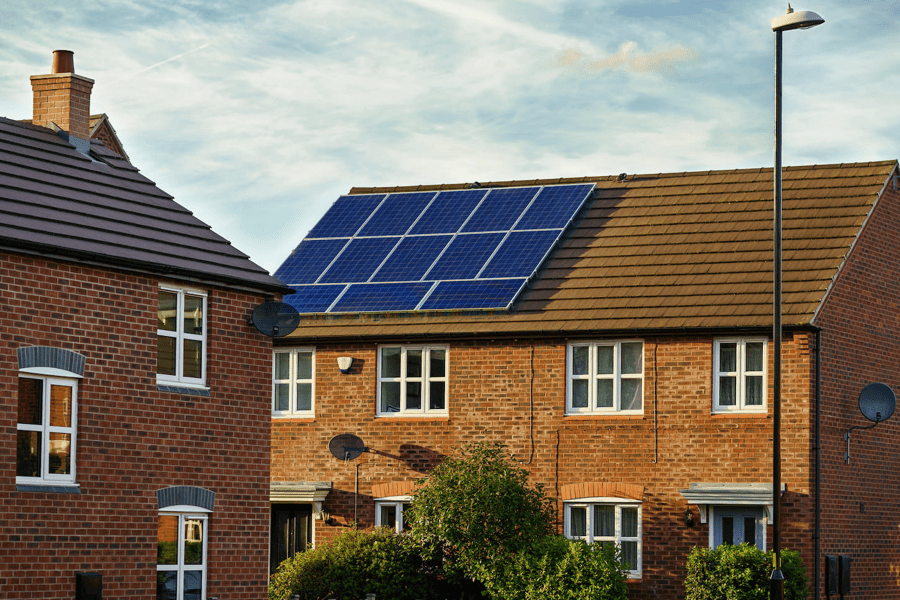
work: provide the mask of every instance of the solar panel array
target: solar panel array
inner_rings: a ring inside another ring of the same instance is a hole
[[[489,309],[508,309],[546,257],[592,191],[593,184],[563,185],[341,196],[276,272],[274,276],[297,291],[284,299],[302,313],[378,312]]]

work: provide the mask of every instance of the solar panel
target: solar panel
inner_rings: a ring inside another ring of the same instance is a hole
[[[284,299],[302,313],[325,313],[460,310],[507,310],[540,266],[591,193],[594,184],[495,188],[341,196],[274,275],[297,291]]]

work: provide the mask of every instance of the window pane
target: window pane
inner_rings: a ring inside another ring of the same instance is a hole
[[[719,349],[719,370],[722,372],[737,372],[737,347],[735,343],[721,343]]]
[[[572,374],[577,375],[584,375],[588,374],[589,362],[589,347],[585,346],[574,346],[572,349]]]
[[[433,349],[429,351],[429,373],[430,377],[446,377],[446,351]]]
[[[290,398],[289,393],[290,391],[289,384],[285,383],[281,383],[279,384],[275,384],[274,410],[279,411],[286,411],[290,410]]]
[[[749,406],[762,406],[763,402],[762,386],[763,380],[761,376],[748,376],[745,378],[746,384],[746,404]]]
[[[50,425],[56,427],[71,427],[72,405],[72,388],[68,386],[51,385],[50,402]]]
[[[406,410],[421,410],[422,406],[422,400],[421,396],[422,392],[422,384],[419,382],[407,382],[406,387]]]
[[[158,554],[157,563],[164,565],[178,565],[178,516],[174,515],[160,515],[158,522]]]
[[[628,565],[629,570],[636,571],[638,568],[638,542],[634,541],[623,541],[621,545],[622,555],[622,562]]]
[[[276,353],[274,358],[275,366],[275,371],[274,378],[277,380],[285,380],[290,378],[290,353]]]
[[[24,477],[38,477],[42,476],[40,459],[41,455],[41,436],[40,432],[19,430],[17,433],[17,468],[16,475]]]
[[[303,351],[305,352],[297,352],[297,379],[312,379],[312,352]]]
[[[389,527],[396,530],[397,519],[396,506],[392,504],[384,504],[379,506],[380,514],[380,526]]]
[[[175,376],[175,362],[176,338],[162,336],[158,336],[157,369],[157,373]]]
[[[185,571],[183,575],[184,587],[183,600],[202,600],[202,571]]]
[[[381,412],[399,412],[400,408],[400,382],[382,382],[381,387]]]
[[[586,507],[572,507],[570,510],[569,537],[585,537],[587,529],[586,524]]]
[[[185,557],[184,562],[185,565],[197,565],[202,564],[203,558],[203,521],[199,519],[185,519],[184,522],[185,527],[184,536]]]
[[[201,376],[202,342],[199,340],[192,340],[184,339],[183,377],[200,378]]]
[[[621,405],[621,410],[642,410],[642,379],[623,379],[621,383],[622,396]]]
[[[157,571],[157,600],[177,600],[177,571]]]
[[[763,348],[764,346],[762,342],[746,343],[746,370],[760,372],[763,370]]]
[[[18,393],[18,424],[42,425],[43,393],[43,381],[38,379],[23,378],[19,378]]]
[[[611,408],[614,406],[613,387],[614,381],[611,379],[603,379],[597,380],[596,391],[596,408]]]
[[[752,517],[744,517],[744,537],[743,542],[756,546],[756,519]]]
[[[736,378],[731,376],[719,377],[719,406],[734,406],[736,403]]]
[[[446,401],[445,397],[446,393],[446,387],[445,382],[441,381],[429,383],[429,408],[432,410],[444,410],[446,407]]]
[[[184,333],[198,335],[202,335],[203,331],[203,298],[198,296],[185,295],[184,300],[184,308],[185,312],[184,319]]]
[[[71,434],[50,432],[49,437],[49,473],[56,474],[71,474]]]
[[[734,517],[722,517],[722,544],[734,544]]]
[[[159,301],[158,312],[158,329],[169,331],[177,331],[177,294],[172,292],[164,291],[159,291],[158,297]]]
[[[643,345],[638,341],[633,343],[625,343],[621,344],[622,360],[622,365],[621,372],[627,374],[638,374],[642,373]]]
[[[594,505],[594,529],[593,533],[595,537],[615,537],[615,506]]]
[[[599,346],[596,348],[597,358],[597,374],[614,374],[614,352],[615,348],[612,346]]]
[[[296,386],[296,399],[297,405],[296,410],[301,411],[308,411],[312,409],[312,383],[298,383]]]
[[[588,407],[588,380],[584,379],[572,380],[572,404],[573,408],[584,408]]]
[[[401,348],[381,348],[381,378],[395,378],[400,377],[401,371]]]
[[[422,350],[408,350],[406,355],[407,369],[406,377],[422,377]]]
[[[638,537],[638,511],[637,507],[621,507],[621,533],[622,537]]]

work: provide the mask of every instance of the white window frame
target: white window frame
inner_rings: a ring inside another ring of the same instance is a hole
[[[273,358],[272,416],[315,416],[315,390],[316,356],[315,348],[308,347],[284,349],[275,350]],[[311,353],[311,378],[299,378],[297,371],[297,356],[301,353]],[[297,405],[297,384],[310,384],[310,410],[298,410]],[[279,410],[276,405],[277,399],[277,389],[279,384],[289,386],[289,410]],[[277,356],[289,354],[289,375],[287,379],[277,379]]]
[[[714,340],[713,349],[713,371],[712,394],[713,400],[712,413],[766,413],[768,409],[767,403],[768,381],[767,375],[768,361],[768,338],[723,338]],[[732,406],[719,404],[720,377],[736,377],[736,403]],[[748,376],[761,377],[762,381],[762,405],[754,406],[746,404],[746,381]],[[748,344],[758,344],[762,343],[762,371],[747,371],[746,366],[746,348]],[[720,370],[721,344],[736,344],[736,371],[724,372]]]
[[[570,415],[593,414],[629,414],[640,415],[644,414],[644,340],[636,339],[625,340],[588,342],[570,342],[567,346],[567,376],[566,399],[566,414]],[[641,389],[641,409],[621,410],[622,379],[639,380]],[[622,373],[621,355],[622,344],[641,344],[641,373]],[[613,379],[613,407],[596,407],[596,382],[602,379]],[[599,374],[597,368],[597,351],[599,347],[614,347],[614,361],[612,374]],[[588,407],[573,407],[574,380],[588,380]],[[588,374],[574,374],[574,350],[578,347],[585,347],[589,348],[588,365]]]
[[[390,526],[382,523],[381,512],[381,508],[386,507],[391,507],[395,508],[396,520],[394,524],[395,532],[402,533],[405,528],[405,522],[403,514],[404,507],[408,507],[412,500],[411,496],[404,495],[398,496],[379,498],[375,499],[375,526]]]
[[[378,373],[376,414],[380,417],[424,417],[449,416],[449,382],[450,354],[449,347],[445,345],[406,345],[386,344],[378,347],[378,358],[377,365]],[[383,367],[382,360],[383,350],[390,348],[399,348],[401,352],[401,372],[399,377],[382,377]],[[382,385],[389,382],[400,383],[400,408],[398,412],[382,411]],[[407,373],[408,361],[407,362],[408,351],[422,350],[422,377],[409,377]],[[420,409],[407,409],[407,383],[420,382],[422,392]],[[444,409],[430,409],[430,383],[444,383]],[[430,352],[435,350],[444,351],[445,371],[444,376],[432,376],[430,372]]]
[[[206,600],[207,582],[208,552],[208,514],[202,508],[174,506],[158,512],[159,517],[168,516],[178,517],[177,564],[171,565],[164,565],[157,563],[156,572],[177,572],[177,595],[175,600],[184,600],[184,572],[189,571],[200,571],[202,588],[201,595],[201,600]],[[201,565],[184,565],[185,522],[189,520],[202,520],[202,552]],[[189,512],[183,512],[191,508],[195,509]]]
[[[42,421],[40,425],[19,423],[17,418],[17,431],[29,431],[41,433],[41,475],[37,477],[16,476],[16,483],[28,485],[75,485],[76,479],[77,435],[78,381],[74,378],[52,377],[20,373],[18,378],[42,381],[42,407],[41,411]],[[71,410],[70,427],[50,426],[50,418],[51,386],[71,387]],[[58,474],[50,473],[50,433],[61,433],[70,435],[70,473],[64,474]]]
[[[180,386],[206,388],[207,364],[208,298],[205,291],[197,289],[177,287],[168,285],[160,285],[158,290],[177,294],[176,315],[176,331],[157,329],[157,337],[169,337],[175,339],[175,375],[164,374],[157,372],[157,383],[162,385],[171,384],[176,384]],[[200,297],[202,301],[202,334],[189,333],[184,331],[184,316],[185,312],[184,301],[186,295]],[[184,356],[184,340],[200,341],[201,345],[201,377],[188,377],[183,374]]]
[[[569,539],[581,539],[587,543],[602,542],[612,542],[620,547],[623,541],[637,542],[637,565],[628,565],[632,568],[628,572],[628,578],[640,578],[642,573],[642,503],[637,500],[622,498],[604,497],[570,499],[564,502],[564,536]],[[608,537],[595,537],[593,533],[593,520],[594,514],[593,507],[598,506],[613,506],[615,510],[615,535]],[[622,519],[621,514],[623,508],[637,508],[637,537],[626,537],[622,535]],[[586,513],[586,536],[574,536],[570,534],[572,508],[584,508]]]

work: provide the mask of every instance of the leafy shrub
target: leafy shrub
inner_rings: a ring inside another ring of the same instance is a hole
[[[365,532],[350,530],[344,532],[331,542],[306,550],[283,562],[270,580],[268,600],[288,600],[295,594],[302,600],[321,600],[331,598],[342,600],[358,600],[373,592],[377,598],[396,600],[411,600],[434,598],[436,593],[436,569],[421,559],[419,549],[407,535],[399,535],[389,528],[377,528],[373,531]]]
[[[688,557],[685,585],[685,600],[769,600],[769,583],[773,561],[773,551],[764,553],[752,545],[744,544],[737,546],[724,544],[715,549],[694,548]],[[785,578],[784,588],[786,600],[807,600],[809,593],[809,579],[798,551],[781,550],[782,572]]]
[[[623,600],[627,598],[626,569],[622,564],[619,550],[615,545],[587,544],[580,540],[569,540],[557,534],[545,538],[528,550],[520,553],[504,565],[497,577],[489,581],[488,590],[493,600]]]

